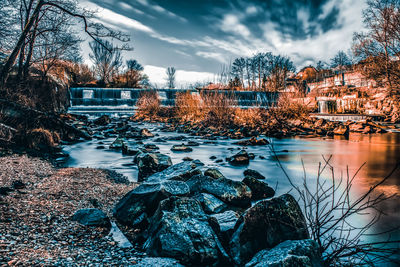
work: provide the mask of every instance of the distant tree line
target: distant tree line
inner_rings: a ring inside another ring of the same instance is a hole
[[[230,82],[232,87],[247,88],[251,90],[260,90],[277,91],[283,89],[287,78],[290,73],[294,73],[296,70],[294,64],[289,57],[278,55],[274,55],[269,52],[265,53],[258,53],[251,57],[241,57],[234,60],[231,65],[231,72],[232,78]]]

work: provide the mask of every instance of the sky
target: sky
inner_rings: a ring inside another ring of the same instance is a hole
[[[303,67],[315,63],[320,60],[327,62],[340,50],[348,51],[351,47],[353,32],[362,30],[362,11],[366,5],[365,0],[169,0],[85,0],[80,2],[82,6],[97,9],[99,20],[109,27],[123,31],[129,34],[131,38],[130,44],[135,50],[122,53],[125,59],[136,59],[143,65],[151,83],[160,86],[165,86],[165,68],[172,66],[177,69],[176,77],[178,85],[182,87],[197,82],[215,81],[216,77],[224,64],[228,64],[238,57],[252,55],[258,52],[268,52],[289,56],[299,70]],[[88,62],[89,53],[87,44],[82,46]]]

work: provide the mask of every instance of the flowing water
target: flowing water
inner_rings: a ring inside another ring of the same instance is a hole
[[[296,185],[301,185],[305,174],[311,187],[315,186],[319,163],[324,161],[323,157],[327,158],[332,154],[331,163],[335,170],[335,178],[348,172],[351,177],[356,173],[360,166],[365,165],[359,172],[353,186],[354,197],[366,191],[374,184],[387,175],[400,161],[400,133],[387,133],[385,134],[351,134],[348,140],[341,137],[329,138],[299,138],[271,139],[275,152],[283,166]],[[238,140],[225,139],[207,140],[196,137],[185,135],[186,140],[174,141],[170,140],[164,143],[153,142],[158,137],[169,138],[178,136],[183,134],[159,131],[161,125],[154,124],[140,125],[158,135],[143,142],[155,144],[160,148],[159,152],[170,156],[174,164],[181,162],[184,157],[188,157],[201,160],[207,167],[218,167],[226,177],[236,180],[243,180],[243,171],[247,168],[255,169],[266,176],[268,184],[276,189],[277,196],[290,191],[296,195],[273,154],[269,146],[247,147],[246,150],[257,155],[247,167],[235,167],[228,164],[225,158],[238,152],[242,147],[232,144]],[[137,175],[137,168],[133,163],[133,156],[123,156],[122,153],[108,148],[115,138],[111,138],[103,140],[94,140],[67,146],[63,149],[71,155],[65,166],[76,167],[87,167],[111,169],[124,174],[132,181],[136,181]],[[386,183],[378,187],[378,192],[386,195],[397,194],[397,196],[380,207],[389,215],[383,217],[381,221],[373,229],[374,233],[400,224],[400,170],[396,170]],[[185,143],[190,140],[198,142],[200,146],[194,147],[191,153],[175,153],[170,150],[172,145]],[[325,172],[322,178],[330,184],[329,173]],[[362,224],[363,217],[356,217],[352,220],[357,224],[359,219]],[[400,239],[400,234],[398,230],[395,234],[397,240]],[[103,145],[107,149],[97,149],[98,145]],[[217,159],[209,159],[213,155]],[[368,240],[382,240],[372,238]],[[223,161],[218,163],[218,159]]]

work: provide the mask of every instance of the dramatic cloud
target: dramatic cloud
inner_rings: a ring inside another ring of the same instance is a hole
[[[241,56],[250,56],[255,53],[269,51],[291,57],[298,69],[321,60],[328,62],[331,57],[340,50],[348,51],[351,46],[353,32],[362,30],[362,9],[366,7],[364,0],[317,0],[309,1],[277,0],[264,1],[260,0],[223,0],[219,1],[205,0],[201,1],[161,0],[85,0],[84,5],[89,4],[99,9],[99,20],[115,28],[124,29],[132,34],[132,46],[136,49],[129,54],[124,54],[125,57],[136,58],[155,73],[155,65],[161,71],[171,65],[180,70],[190,71],[191,78],[196,77],[192,72],[200,72],[199,79],[206,78],[209,73],[217,73],[221,68],[221,64],[227,64],[235,58]],[[156,75],[151,75],[150,80],[161,79]]]

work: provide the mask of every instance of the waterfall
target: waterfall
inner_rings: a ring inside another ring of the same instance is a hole
[[[152,90],[153,89],[119,88],[70,88],[70,99],[71,105],[69,111],[73,113],[98,113],[101,111],[104,113],[110,113],[114,112],[121,113],[133,113],[136,107],[137,101],[144,92]],[[184,92],[190,92],[197,95],[201,93],[208,94],[214,93],[216,92],[230,96],[237,100],[237,105],[240,107],[269,107],[277,101],[279,93],[275,92],[236,91],[229,91],[225,90],[213,91],[204,90],[200,91],[193,89],[156,89],[162,106],[173,106],[175,103],[177,93]]]

